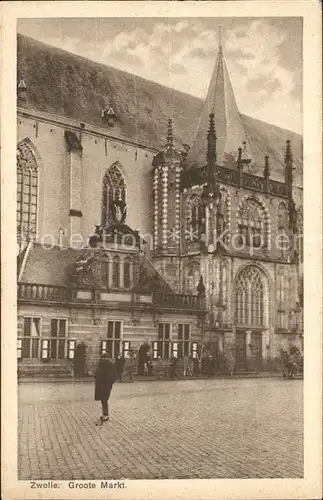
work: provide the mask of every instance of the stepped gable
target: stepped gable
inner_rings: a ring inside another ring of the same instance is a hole
[[[137,76],[87,59],[43,43],[22,35],[18,35],[17,45],[18,55],[18,81],[21,77],[26,84],[28,96],[25,108],[44,112],[69,118],[105,129],[109,135],[131,140],[158,150],[165,145],[168,119],[172,117],[176,148],[186,144],[190,145],[192,151],[189,156],[192,161],[194,151],[202,151],[202,146],[194,145],[200,117],[206,104],[201,99],[158,84]],[[238,113],[230,80],[224,60],[222,60],[219,73],[215,72],[212,80],[226,87],[226,125],[230,124],[235,116],[237,121],[227,139],[227,148],[232,149],[231,142],[241,138],[242,125],[247,134],[252,161],[248,168],[250,173],[263,172],[265,154],[270,155],[272,179],[284,181],[284,154],[286,137],[291,139],[292,145],[296,184],[300,184],[302,175],[302,137],[298,134]],[[101,110],[112,105],[116,113],[116,126],[112,129],[101,117]],[[203,165],[206,161],[206,148],[203,157]],[[221,103],[216,100],[216,106],[221,108]],[[220,128],[220,120],[216,127]]]

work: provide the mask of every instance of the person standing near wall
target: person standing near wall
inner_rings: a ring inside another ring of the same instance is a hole
[[[135,360],[134,353],[130,352],[128,352],[125,358],[125,381],[130,380],[128,381],[133,382],[133,375],[135,364]]]
[[[187,355],[185,355],[183,359],[183,375],[185,378],[188,374],[189,364],[189,359]]]
[[[115,365],[107,353],[102,353],[96,372],[95,377],[95,401],[100,401],[102,408],[102,414],[100,417],[100,422],[96,425],[103,425],[103,423],[109,420],[109,414],[108,403],[112,387],[116,379],[116,369]]]
[[[119,381],[122,382],[122,377],[124,368],[125,360],[124,356],[120,353],[116,358],[115,363],[116,374],[116,378],[119,378]]]

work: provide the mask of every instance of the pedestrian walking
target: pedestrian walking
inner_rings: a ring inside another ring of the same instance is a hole
[[[95,377],[95,401],[101,401],[102,413],[100,417],[100,425],[109,420],[109,414],[108,403],[111,391],[116,378],[116,369],[115,364],[109,357],[108,353],[102,353],[96,372]]]

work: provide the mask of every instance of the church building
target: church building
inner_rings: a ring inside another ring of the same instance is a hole
[[[233,356],[236,372],[268,370],[293,345],[303,350],[303,281],[302,136],[239,113],[222,46],[218,48],[212,77],[205,101],[139,77],[86,59],[18,34],[17,105],[17,138],[18,354],[19,373],[52,373],[69,370],[76,356],[84,356],[87,372],[91,374],[102,351],[114,357],[132,350],[148,349],[152,359],[201,355],[206,348],[224,359]]]

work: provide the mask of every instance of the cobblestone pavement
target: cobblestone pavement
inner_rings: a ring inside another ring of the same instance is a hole
[[[82,479],[111,479],[252,478],[282,478],[303,477],[302,414],[302,381],[277,379],[235,380],[202,380],[186,381],[118,383],[113,388],[110,401],[111,421],[102,427],[96,427],[95,423],[99,415],[100,403],[93,401],[94,387],[88,383],[19,384],[18,435],[18,476],[20,480],[39,479],[65,480]]]

